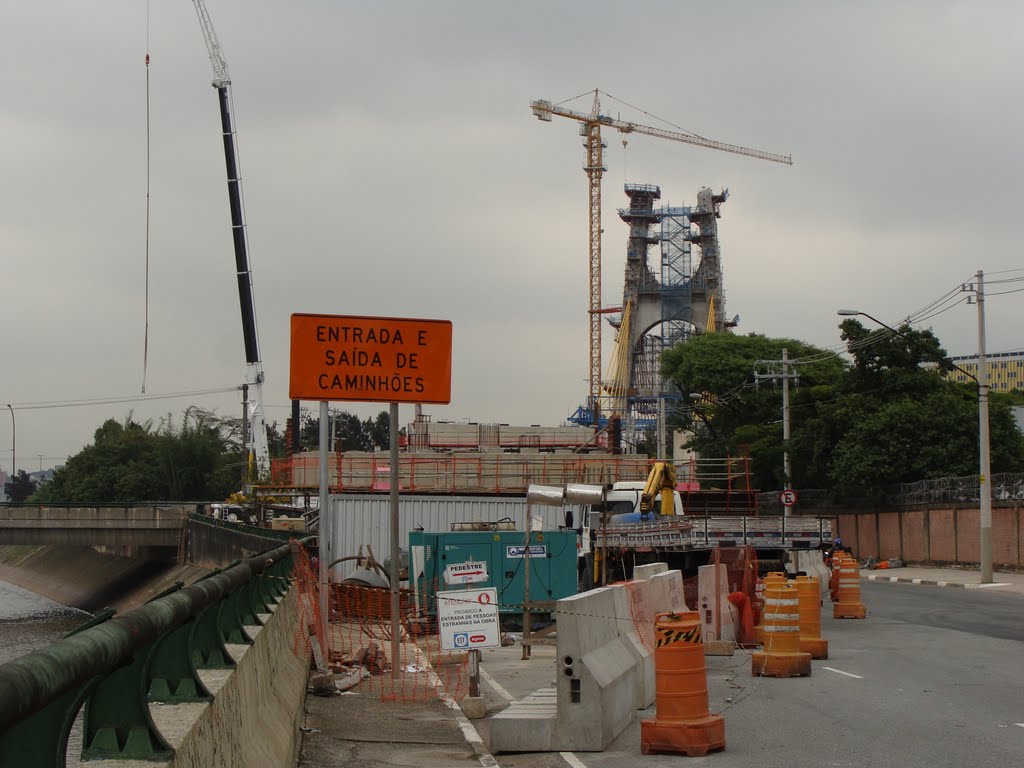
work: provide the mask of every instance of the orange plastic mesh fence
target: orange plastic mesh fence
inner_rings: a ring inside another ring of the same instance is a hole
[[[318,564],[311,559],[304,546],[293,547],[293,572],[297,594],[298,618],[293,645],[293,652],[309,657],[312,636],[316,636],[321,649],[325,648],[325,636],[321,618],[317,580]]]
[[[300,548],[295,558],[294,575],[298,592],[299,614],[293,646],[294,652],[309,654],[312,637],[316,636],[328,667],[345,684],[355,683],[350,690],[379,696],[383,699],[407,702],[435,700],[442,690],[458,701],[468,692],[468,653],[442,651],[432,610],[434,601],[416,603],[412,593],[405,589],[400,592],[398,621],[400,638],[397,676],[393,675],[391,601],[390,589],[335,582],[330,583],[329,630],[325,636],[320,619],[318,572],[319,562]]]
[[[728,588],[730,592],[742,592],[752,598],[757,576],[757,556],[753,547],[745,546],[746,547],[718,548],[714,550],[712,562],[717,565],[722,564],[726,566]]]
[[[630,613],[640,640],[646,649],[653,652],[655,648],[654,625],[656,612],[644,597],[644,592],[641,582],[629,581],[624,584],[627,590]]]
[[[402,590],[399,595],[398,631],[399,635],[398,660],[393,659],[391,594],[388,588],[332,582],[330,596],[330,665],[339,671],[362,675],[364,679],[352,691],[377,693],[382,699],[411,702],[436,699],[440,688],[457,701],[468,692],[468,654],[464,651],[442,651],[433,612],[435,600],[421,598],[419,608],[410,590]]]
[[[683,587],[684,599],[687,607],[691,610],[697,610],[697,606],[699,601],[698,594],[698,576],[683,578]]]

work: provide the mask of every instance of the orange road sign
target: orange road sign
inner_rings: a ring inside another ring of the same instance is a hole
[[[291,399],[322,401],[344,401],[448,404],[451,400],[452,325],[451,321],[352,316],[292,314],[289,395]]]

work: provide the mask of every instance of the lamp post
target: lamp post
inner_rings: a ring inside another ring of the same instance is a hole
[[[10,410],[12,423],[12,469],[11,476],[13,481],[16,471],[16,421],[13,407],[9,403],[5,406]]]
[[[985,357],[985,334],[983,304],[983,290],[981,282],[982,273],[978,272],[979,331],[978,376],[974,375],[946,359],[951,366],[975,381],[978,387],[979,433],[979,468],[980,512],[979,516],[980,528],[979,534],[980,544],[980,583],[993,583],[992,544],[991,532],[992,526],[992,513],[990,473],[989,390],[987,369]],[[841,309],[836,312],[841,316],[864,316],[902,338],[912,341],[902,333],[865,312],[848,309]]]

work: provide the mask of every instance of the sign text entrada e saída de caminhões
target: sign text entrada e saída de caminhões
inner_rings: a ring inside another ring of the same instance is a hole
[[[450,403],[451,325],[449,321],[333,316],[292,315],[292,356],[290,394],[293,399]]]

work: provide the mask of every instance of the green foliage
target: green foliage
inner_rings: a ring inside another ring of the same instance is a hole
[[[946,381],[940,373],[954,368],[933,332],[901,327],[898,332],[869,330],[852,318],[839,325],[853,363],[793,340],[723,334],[700,335],[664,353],[663,372],[679,390],[685,404],[675,414],[676,425],[693,431],[688,445],[705,457],[750,455],[755,485],[763,490],[783,487],[782,407],[779,386],[764,381],[755,389],[753,371],[766,372],[768,368],[757,361],[779,360],[784,346],[800,376],[799,387],[791,387],[791,437],[789,447],[796,487],[830,488],[841,494],[876,495],[892,484],[933,478],[977,474],[979,457],[977,386]],[[1021,471],[1024,466],[1024,437],[1013,419],[1012,408],[1021,396],[993,394],[990,400],[990,441],[993,472]],[[694,403],[689,393],[704,395]]]
[[[332,443],[336,452],[387,450],[390,445],[390,415],[388,411],[382,411],[374,418],[360,421],[359,417],[346,411],[334,411],[329,422],[334,433]],[[311,416],[303,419],[300,430],[300,446],[302,451],[319,451],[319,418]]]
[[[168,418],[156,427],[149,421],[139,424],[129,416],[122,423],[110,418],[95,431],[93,443],[68,460],[65,466],[56,471],[52,481],[39,488],[29,500],[38,503],[113,503],[152,500],[180,501],[225,498],[230,492],[239,488],[244,457],[232,439],[230,424],[200,409],[190,408],[176,427]]]
[[[843,376],[843,364],[839,358],[798,340],[774,338],[753,334],[742,336],[724,333],[699,335],[667,351],[663,357],[662,372],[677,387],[683,403],[672,416],[673,422],[682,429],[693,431],[687,446],[708,457],[751,456],[754,486],[761,488],[773,488],[782,486],[782,426],[781,381],[764,381],[755,386],[754,371],[768,372],[762,361],[779,361],[785,348],[791,358],[809,361],[789,371],[800,373],[799,387],[791,386],[791,406],[795,409],[806,408],[818,400],[832,397]]]
[[[36,489],[37,485],[25,470],[18,470],[11,478],[6,488],[8,501],[12,503],[21,503],[28,499]]]

